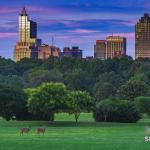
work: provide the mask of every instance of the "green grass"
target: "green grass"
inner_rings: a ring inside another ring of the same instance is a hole
[[[74,115],[70,115],[66,113],[62,113],[60,114],[56,114],[55,116],[55,120],[58,121],[75,121]],[[94,120],[92,114],[93,113],[82,113],[79,118],[79,122],[93,122]]]
[[[144,139],[146,126],[150,125],[150,121],[148,118],[142,120],[138,123],[134,124],[130,124],[108,123],[96,123],[93,121],[92,114],[82,114],[78,124],[74,123],[74,117],[67,114],[58,114],[54,117],[56,117],[56,122],[52,124],[50,122],[24,121],[13,121],[7,122],[0,118],[0,150],[146,150],[150,149],[150,143],[144,142]],[[19,131],[20,127],[26,127],[31,125],[32,129],[30,135],[26,135],[20,136]],[[47,126],[46,132],[44,136],[36,134],[36,126]]]

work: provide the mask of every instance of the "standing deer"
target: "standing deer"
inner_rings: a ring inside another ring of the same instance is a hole
[[[28,134],[30,132],[31,128],[21,128],[20,131],[20,135],[23,135],[24,133]]]
[[[46,128],[44,127],[40,127],[38,128],[37,129],[37,134],[43,134],[44,135]]]

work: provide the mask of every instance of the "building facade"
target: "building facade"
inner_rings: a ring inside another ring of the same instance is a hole
[[[83,50],[79,49],[79,47],[75,47],[69,48],[71,47],[65,47],[63,50],[62,57],[67,57],[78,58],[82,58],[82,54],[83,56],[82,51]]]
[[[94,46],[94,58],[104,60],[106,59],[106,40],[97,40],[95,45]]]
[[[125,37],[117,36],[110,36],[106,38],[106,59],[111,58],[111,59],[115,57],[118,57],[119,58],[123,56],[124,55],[126,55],[126,39]]]
[[[149,14],[147,14],[145,13],[144,15],[135,26],[135,58],[150,58],[150,19]]]
[[[19,61],[24,58],[37,58],[38,56],[38,46],[42,45],[41,44],[41,40],[39,39],[37,39],[37,26],[36,22],[29,20],[29,15],[27,13],[25,8],[23,8],[19,16],[19,42],[17,42],[17,43],[14,50],[14,60],[15,62]]]
[[[25,8],[23,8],[23,9],[19,16],[19,39],[21,43],[29,43],[35,41],[34,39],[37,39],[37,23],[33,21],[29,20],[29,17],[27,13]]]
[[[60,53],[60,49],[55,46],[52,46],[44,44],[38,47],[38,59],[47,59],[51,57],[51,56],[55,57],[59,57]]]

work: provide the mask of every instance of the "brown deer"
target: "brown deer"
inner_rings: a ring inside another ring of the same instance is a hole
[[[37,134],[43,134],[44,135],[46,128],[44,127],[40,127],[38,128],[37,129]]]
[[[23,135],[24,133],[28,134],[30,132],[31,128],[21,128],[20,131],[20,135]]]

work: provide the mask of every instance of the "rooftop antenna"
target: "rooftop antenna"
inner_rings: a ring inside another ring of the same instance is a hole
[[[52,36],[52,46],[54,46],[54,36]]]

